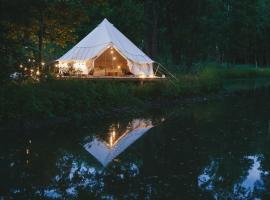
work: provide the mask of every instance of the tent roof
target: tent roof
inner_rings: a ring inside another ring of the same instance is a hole
[[[110,46],[115,48],[121,52],[126,58],[133,62],[142,64],[145,63],[151,63],[155,62],[151,59],[137,47],[124,35],[116,28],[105,18],[98,26],[77,44],[65,54],[57,60],[59,61],[82,60],[87,60],[93,58]]]

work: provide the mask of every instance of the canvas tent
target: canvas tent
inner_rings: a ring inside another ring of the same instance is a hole
[[[154,61],[150,58],[137,47],[125,36],[106,19],[104,19],[98,26],[77,44],[65,54],[57,60],[60,74],[71,68],[77,70],[82,74],[88,75],[105,76],[120,76],[130,74],[128,75],[151,77],[154,75],[153,66]]]

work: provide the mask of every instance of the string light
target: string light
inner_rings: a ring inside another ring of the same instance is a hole
[[[40,71],[38,70],[37,69],[36,75],[40,75]]]
[[[31,62],[31,59],[29,57],[28,62]]]
[[[115,52],[112,50],[109,52],[112,54]]]
[[[41,62],[41,65],[44,66],[46,64],[43,62]]]
[[[18,66],[21,68],[23,68],[23,65],[21,64]]]
[[[113,60],[116,60],[116,57],[113,57]]]
[[[33,69],[29,70],[31,71],[32,74],[34,70]]]
[[[121,69],[121,66],[119,65],[116,67],[119,69]]]
[[[27,68],[25,66],[24,70],[27,71]]]
[[[113,138],[114,137],[110,136],[110,144],[111,148],[113,145]]]
[[[28,149],[26,149],[26,153],[27,155],[30,154],[30,150]]]

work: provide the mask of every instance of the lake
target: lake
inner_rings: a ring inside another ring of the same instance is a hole
[[[270,199],[270,96],[265,88],[227,96],[226,97],[198,102],[173,105],[165,105],[160,109],[148,110],[144,115],[130,116],[124,113],[117,118],[92,121],[77,128],[69,124],[57,129],[48,130],[23,131],[14,133],[10,132],[2,133],[0,144],[0,200],[9,199]]]

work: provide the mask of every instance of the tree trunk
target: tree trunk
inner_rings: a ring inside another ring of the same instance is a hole
[[[151,5],[151,0],[145,0],[144,3],[144,17],[145,15],[144,22],[144,30],[145,28],[144,33],[145,33],[144,38],[144,48],[146,49],[144,49],[146,53],[150,55],[150,45],[151,47],[149,39],[150,38],[149,34],[150,30],[150,12],[149,12]]]
[[[152,31],[152,36],[151,38],[152,42],[151,42],[152,44],[151,49],[152,53],[152,57],[155,58],[157,58],[158,54],[158,40],[157,36],[158,30],[158,9],[156,4],[154,4],[153,8],[152,6],[153,11],[151,12],[153,12],[153,16]]]
[[[144,2],[145,18],[145,50],[151,57],[156,58],[158,54],[158,41],[157,37],[158,29],[158,2],[156,1],[151,0],[147,0]]]
[[[39,29],[38,38],[38,60],[39,64],[38,62],[40,68],[44,67],[42,66],[43,58],[43,47],[44,31],[44,14],[41,8],[40,13]]]

